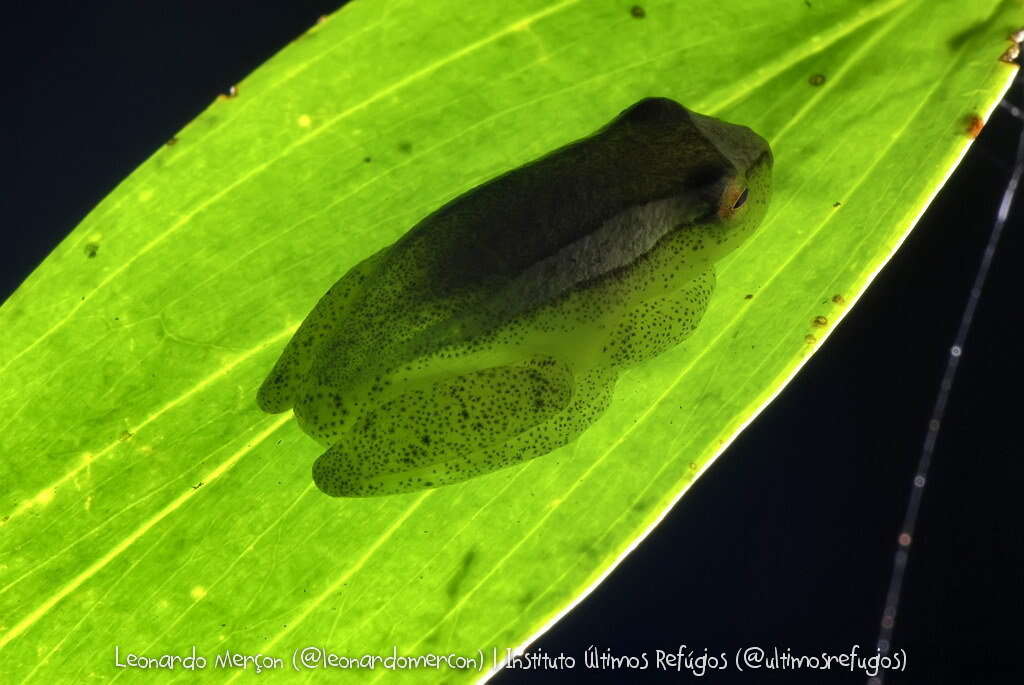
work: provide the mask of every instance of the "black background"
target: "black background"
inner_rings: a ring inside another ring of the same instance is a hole
[[[680,644],[717,654],[751,644],[801,653],[873,651],[898,532],[934,395],[1013,157],[1020,122],[999,109],[917,228],[859,303],[792,383],[683,498],[662,525],[592,594],[530,649],[581,658],[588,645],[620,655],[675,651]],[[5,15],[4,47],[12,50],[4,90],[6,187],[0,295],[5,298],[100,199],[204,107],[340,2],[50,2]],[[1019,683],[1023,577],[1020,529],[1020,443],[1015,442],[1020,403],[1021,225],[1011,217],[969,339],[941,434],[914,542],[894,643],[910,655],[910,672],[887,680],[893,683]],[[579,667],[571,673],[502,672],[494,682],[629,682],[639,679],[720,683],[862,683],[863,675],[728,672],[699,678],[652,672],[589,672]],[[1009,97],[1021,104],[1019,85]]]

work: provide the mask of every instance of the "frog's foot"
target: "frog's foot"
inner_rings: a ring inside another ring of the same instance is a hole
[[[573,375],[568,366],[547,356],[515,364],[487,368],[449,379],[432,387],[405,392],[358,419],[347,436],[318,457],[313,467],[313,479],[320,489],[331,496],[371,496],[413,491],[464,480],[508,465],[487,461],[492,455],[488,448],[500,445],[564,412],[573,402]]]

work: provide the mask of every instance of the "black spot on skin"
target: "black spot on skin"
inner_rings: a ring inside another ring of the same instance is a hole
[[[644,8],[638,5],[631,6],[630,12],[631,16],[637,19],[643,19],[646,15]]]
[[[99,249],[99,243],[87,243],[84,248],[84,251],[87,257],[91,259],[96,257]]]

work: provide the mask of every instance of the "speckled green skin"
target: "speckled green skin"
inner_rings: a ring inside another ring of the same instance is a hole
[[[328,448],[313,465],[313,478],[320,489],[333,496],[368,496],[407,492],[457,482],[537,457],[573,440],[608,406],[619,371],[676,345],[696,328],[714,288],[713,263],[745,239],[758,225],[769,203],[772,156],[767,142],[750,130],[696,114],[669,99],[651,98],[636,103],[595,134],[475,188],[432,213],[396,242],[351,269],[328,291],[301,325],[258,392],[261,409],[275,414],[293,407],[300,426]]]

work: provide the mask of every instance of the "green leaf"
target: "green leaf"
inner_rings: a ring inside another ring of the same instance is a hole
[[[999,58],[1022,17],[1013,2],[703,0],[689,3],[647,2],[640,14],[623,2],[435,2],[355,2],[295,42],[240,84],[239,97],[217,101],[106,198],[1,308],[0,479],[0,671],[19,680],[60,680],[107,672],[111,647],[130,638],[132,652],[185,654],[192,645],[211,661],[225,650],[291,659],[296,648],[321,644],[341,654],[459,654],[483,659],[483,671],[563,613],[630,550],[819,345],[899,244],[968,144],[974,118],[985,119],[1017,71]],[[762,229],[723,264],[711,307],[696,334],[676,349],[624,375],[610,411],[576,443],[525,465],[436,491],[368,500],[336,500],[313,488],[308,470],[321,449],[286,416],[266,416],[255,408],[254,392],[278,353],[315,301],[351,265],[392,241],[442,201],[595,129],[643,95],[667,95],[698,111],[750,126],[771,140],[776,155],[774,204]],[[437,680],[432,668],[399,671],[405,679]],[[452,681],[477,678],[471,670],[449,674]]]

